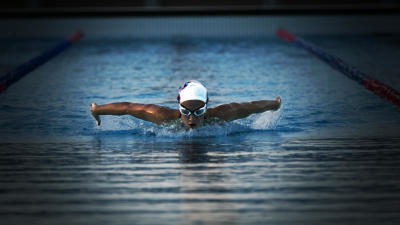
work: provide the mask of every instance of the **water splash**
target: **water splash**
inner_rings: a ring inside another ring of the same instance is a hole
[[[263,113],[259,114],[253,114],[253,115],[249,117],[251,124],[250,123],[251,128],[259,130],[268,130],[275,129],[277,126],[282,117],[282,109],[280,109],[276,111],[267,111]]]
[[[282,110],[270,111],[258,114],[254,114],[246,118],[230,122],[219,124],[208,125],[195,129],[185,129],[181,122],[181,121],[164,126],[159,126],[152,123],[134,118],[129,116],[117,117],[110,117],[104,118],[101,126],[97,128],[96,134],[113,135],[117,135],[123,133],[127,133],[142,136],[152,136],[173,138],[214,137],[230,136],[236,134],[262,130],[274,130],[282,117]]]

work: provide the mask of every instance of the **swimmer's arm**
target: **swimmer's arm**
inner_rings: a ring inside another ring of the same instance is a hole
[[[282,98],[278,97],[273,100],[264,100],[256,101],[241,103],[233,103],[221,105],[213,108],[208,109],[206,116],[208,118],[215,117],[225,121],[232,121],[238,119],[244,118],[252,114],[257,113],[261,113],[268,110],[276,110],[280,108],[281,103],[281,99]]]
[[[178,110],[172,109],[165,107],[157,105],[149,104],[141,104],[125,102],[120,102],[116,103],[112,103],[103,105],[97,105],[96,103],[92,103],[91,110],[93,117],[97,120],[97,124],[100,125],[101,121],[100,119],[100,115],[118,115],[116,116],[125,115],[130,115],[140,119],[152,122],[157,124],[161,124],[167,121],[179,119],[180,114]]]

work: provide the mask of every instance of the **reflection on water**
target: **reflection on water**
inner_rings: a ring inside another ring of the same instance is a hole
[[[263,224],[267,223],[304,224],[316,223],[335,224],[389,224],[394,221],[399,221],[398,208],[400,201],[400,183],[397,178],[400,173],[400,138],[340,139],[284,139],[271,133],[264,132],[220,138],[165,139],[152,137],[110,138],[95,138],[89,142],[63,143],[27,143],[1,144],[0,149],[0,213],[3,224],[57,224],[200,224]]]
[[[197,163],[202,164],[207,163],[211,163],[210,159],[207,155],[208,151],[211,150],[212,146],[210,143],[206,143],[198,141],[179,141],[177,144],[179,155],[180,162],[190,164]]]
[[[182,190],[182,200],[184,215],[183,220],[198,223],[204,220],[205,212],[210,220],[215,222],[220,221],[236,221],[237,214],[228,213],[233,211],[237,208],[235,202],[233,201],[234,197],[231,193],[233,189],[230,187],[231,179],[230,175],[222,166],[227,157],[220,156],[216,157],[212,154],[217,148],[221,151],[226,151],[227,146],[221,147],[214,144],[208,141],[198,141],[180,141],[176,144],[179,155],[179,160],[182,164],[182,173],[180,178]],[[212,215],[217,211],[226,213],[223,218],[217,218],[222,216],[220,215],[216,216]],[[220,198],[223,194],[223,200]]]
[[[5,224],[167,224],[336,224],[399,224],[400,186],[400,141],[398,134],[400,116],[393,106],[372,95],[305,52],[274,38],[255,40],[245,38],[240,40],[166,40],[100,39],[80,43],[24,78],[0,96],[0,224]],[[242,120],[218,126],[204,127],[195,131],[179,131],[161,128],[128,116],[116,117],[102,116],[102,126],[96,126],[89,109],[90,102],[105,103],[123,101],[160,104],[176,109],[176,89],[186,79],[203,80],[210,92],[210,107],[234,101],[239,102],[273,98],[280,94],[283,104],[281,110],[254,115]],[[362,70],[373,72],[380,80],[395,84],[399,76],[381,68],[397,68],[399,51],[386,41],[377,42],[367,37],[340,38],[324,36],[309,37],[331,52],[353,63]],[[19,64],[18,60],[41,51],[48,44],[48,40],[17,40],[0,41],[0,46],[4,52],[0,57],[5,64]]]

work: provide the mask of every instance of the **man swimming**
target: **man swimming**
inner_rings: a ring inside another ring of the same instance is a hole
[[[192,129],[203,126],[209,121],[231,121],[243,118],[255,113],[261,113],[268,110],[278,110],[282,102],[279,96],[272,100],[264,100],[240,103],[233,103],[220,105],[212,108],[207,109],[208,99],[207,89],[198,81],[193,80],[185,83],[179,90],[178,100],[179,104],[179,110],[152,104],[143,104],[124,102],[113,103],[102,105],[97,105],[96,103],[92,103],[91,110],[93,117],[96,119],[99,126],[101,122],[100,115],[130,115],[140,119],[152,122],[161,125],[170,121],[175,121],[181,119],[185,127]]]

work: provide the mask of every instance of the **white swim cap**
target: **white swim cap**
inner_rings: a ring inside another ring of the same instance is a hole
[[[190,80],[192,81],[185,82],[183,86],[179,88],[179,92],[178,99],[179,103],[181,103],[188,100],[200,100],[206,103],[208,102],[207,90],[200,82],[195,80]]]

